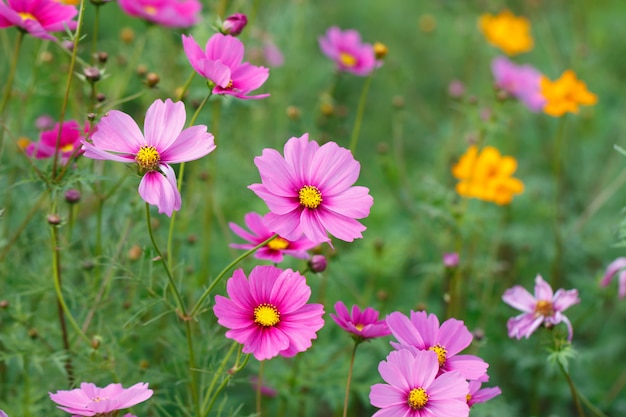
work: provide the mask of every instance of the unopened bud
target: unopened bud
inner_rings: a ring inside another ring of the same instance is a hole
[[[375,42],[373,46],[375,56],[377,60],[381,60],[385,58],[388,53],[388,49],[386,45],[380,42]]]
[[[148,73],[146,77],[146,83],[148,86],[148,87],[152,88],[156,87],[160,80],[160,78],[157,73],[151,72],[153,73]]]
[[[404,97],[400,96],[394,96],[392,100],[392,104],[394,108],[400,109],[404,107],[405,105],[405,101]]]
[[[88,67],[84,68],[83,73],[86,79],[91,82],[96,82],[100,80],[101,78],[101,74],[100,70],[96,67]]]
[[[0,309],[5,309],[9,307],[9,302],[6,300],[0,300]]]
[[[101,336],[95,335],[91,340],[91,346],[93,349],[97,349],[100,347],[102,340]]]
[[[134,261],[138,260],[141,256],[143,252],[140,246],[136,245],[133,245],[128,251],[128,259],[132,261]]]
[[[53,54],[48,51],[45,51],[41,53],[40,58],[43,63],[48,63],[52,62],[54,57]],[[73,42],[72,45],[73,47]]]
[[[28,336],[33,339],[37,339],[39,336],[37,329],[34,328],[30,328],[27,333],[28,333]]]
[[[130,27],[126,27],[121,30],[120,35],[120,39],[125,43],[131,43],[134,39],[135,34],[134,33],[133,29],[129,28]]]
[[[247,24],[247,17],[245,14],[237,13],[230,16],[223,22],[221,30],[222,33],[233,36],[238,36],[243,30]]]
[[[96,96],[96,100],[101,103],[105,101],[106,99],[106,95],[102,93],[98,93]]]
[[[322,103],[320,107],[320,109],[321,113],[325,116],[329,116],[333,115],[334,111],[335,110],[333,105],[330,103]]]
[[[465,86],[463,82],[455,79],[451,81],[448,85],[448,94],[453,98],[459,98],[463,96],[465,92]]]
[[[50,225],[58,225],[60,224],[62,220],[60,216],[57,214],[51,214],[47,216],[47,220]]]
[[[318,273],[324,272],[327,266],[327,261],[325,256],[321,255],[313,255],[311,259],[309,260],[308,264],[311,271]]]
[[[290,119],[294,120],[298,120],[300,118],[301,114],[300,110],[298,107],[294,106],[288,106],[287,111],[287,115]]]
[[[99,62],[103,64],[107,62],[108,58],[108,53],[102,51],[97,53],[97,58]]]
[[[97,115],[94,113],[91,112],[87,114],[87,116],[88,120],[92,122],[96,119]]]
[[[79,202],[81,197],[81,194],[79,190],[75,189],[68,189],[65,193],[65,201],[70,204],[75,204]]]
[[[148,72],[148,68],[147,66],[143,64],[139,64],[136,69],[136,71],[137,75],[141,76],[145,76]]]

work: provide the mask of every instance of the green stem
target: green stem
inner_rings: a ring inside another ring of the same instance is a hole
[[[155,240],[151,224],[150,207],[148,203],[145,204],[146,210],[146,218],[147,226],[151,242],[162,264],[168,278],[170,286],[175,296],[177,303],[178,313],[184,320],[188,319],[185,311],[183,302],[180,294],[177,288],[167,262],[163,256]]]
[[[204,415],[206,417],[211,410],[216,400],[221,392],[227,385],[230,379],[230,374],[228,377],[224,378],[220,385],[215,392],[207,409]],[[233,367],[232,372],[237,372],[245,367],[251,355],[246,355],[244,361],[241,365]]]
[[[93,35],[91,53],[91,65],[95,65],[97,50],[97,41],[98,39],[99,25],[100,7],[101,3],[99,4],[95,4],[95,13],[93,27]]]
[[[10,66],[8,78],[5,84],[5,93],[2,100],[0,104],[0,118],[4,117],[4,112],[10,98],[15,74],[17,66],[21,44],[24,37],[24,32],[19,29],[14,48],[13,55]],[[4,130],[0,130],[0,141],[3,134]]]
[[[208,403],[211,398],[211,395],[217,381],[223,372],[227,362],[237,346],[240,344],[235,341],[231,346],[229,350],[222,360],[217,370],[214,375],[210,384],[206,392],[204,401],[202,407],[203,412],[201,416],[206,416],[211,409],[207,409]]]
[[[358,105],[357,114],[353,128],[349,148],[353,154],[355,153],[358,140],[367,97],[369,89],[374,73],[373,71],[367,78],[363,87]]]
[[[179,94],[176,99],[176,101],[182,101],[184,97],[189,88],[192,81],[196,73],[195,71],[192,71],[188,77]]]
[[[260,361],[257,383],[256,392],[256,415],[260,417],[261,415],[262,417],[262,404],[261,397],[262,399],[261,393],[263,373],[265,361]]]
[[[574,400],[575,406],[579,417],[586,417],[586,416],[582,407],[578,396],[577,391],[570,376],[561,363],[557,361],[558,365],[564,376],[569,386],[573,400]]]
[[[84,4],[85,0],[81,0],[79,7],[79,14],[78,14],[76,31],[73,37],[74,44],[69,67],[64,97],[61,108],[58,122],[60,126],[55,145],[55,151],[53,160],[52,177],[53,183],[57,178],[57,168],[59,160],[59,150],[63,124],[65,117],[68,104],[72,81],[74,76],[74,71],[78,49],[78,45],[80,38],[80,32],[82,27],[84,11]]]
[[[203,293],[189,314],[189,317],[193,317],[198,311],[206,298],[225,275],[226,273],[241,261],[247,257],[255,252],[262,247],[266,245],[272,240],[279,235],[275,234],[263,242],[251,249],[242,254],[223,269],[216,278]]]
[[[559,121],[559,124],[555,140],[553,152],[553,172],[555,184],[555,216],[554,223],[555,245],[555,254],[552,267],[552,276],[551,283],[553,288],[559,288],[561,285],[563,271],[562,270],[562,263],[564,247],[563,242],[563,237],[561,228],[562,216],[562,206],[561,202],[563,195],[562,157],[561,155],[562,151],[564,132],[566,117],[562,117]]]
[[[191,326],[191,320],[185,320],[185,325],[189,359],[189,371],[191,379],[190,381],[191,387],[192,398],[194,405],[195,415],[200,417],[200,406],[198,392],[198,385],[196,372],[195,359]]]
[[[353,371],[353,367],[355,359],[356,351],[360,341],[355,340],[354,346],[352,352],[347,381],[346,386],[346,391],[345,395],[343,413],[343,417],[347,417],[349,398],[349,394],[352,376]]]

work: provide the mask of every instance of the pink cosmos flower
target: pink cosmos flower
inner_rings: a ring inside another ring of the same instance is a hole
[[[198,22],[200,18],[200,13],[202,6],[199,0],[119,0],[119,6],[125,13],[133,17],[141,18],[153,23],[166,27],[179,28],[187,28],[192,26]]]
[[[15,26],[29,33],[33,36],[43,39],[52,40],[56,38],[49,33],[52,32],[64,31],[66,26],[73,31],[76,27],[77,22],[72,20],[76,16],[78,12],[75,6],[69,5],[53,0],[7,0],[7,4],[2,0],[0,0],[0,28],[4,28]]]
[[[58,408],[77,416],[85,416],[106,415],[115,411],[128,408],[147,400],[152,396],[153,391],[148,388],[148,383],[139,383],[125,389],[121,384],[110,384],[104,388],[100,388],[91,383],[82,382],[79,388],[67,391],[58,391],[55,393],[49,393],[51,400],[58,404]],[[128,413],[125,417],[130,416]]]
[[[459,261],[459,257],[458,253],[453,252],[451,253],[444,253],[442,257],[442,261],[445,267],[448,268],[454,268],[458,265]]]
[[[386,384],[376,384],[371,387],[369,398],[372,405],[381,409],[372,416],[375,417],[466,417],[470,414],[466,398],[469,391],[468,383],[461,374],[455,371],[439,374],[438,355],[430,351],[418,351],[400,350],[391,352],[386,359],[379,364],[378,370]]]
[[[8,415],[2,410],[0,410],[0,417],[8,417]]]
[[[483,382],[474,380],[475,381],[469,381],[469,392],[467,396],[467,402],[469,407],[471,407],[475,404],[485,402],[501,394],[501,390],[499,387],[481,388]]]
[[[246,26],[248,21],[246,14],[236,13],[226,18],[222,25],[221,32],[227,35],[238,36],[243,30]]]
[[[337,27],[330,27],[326,33],[326,35],[318,39],[321,50],[324,54],[335,62],[338,70],[352,73],[359,76],[364,76],[368,75],[376,68],[377,64],[373,47],[371,44],[361,42],[360,34],[354,30],[349,30],[343,31]]]
[[[219,324],[229,329],[225,336],[243,344],[243,353],[252,353],[257,360],[269,359],[278,355],[290,357],[308,349],[312,344],[311,340],[316,338],[316,332],[324,325],[322,304],[306,304],[311,294],[311,289],[306,283],[305,277],[290,269],[282,270],[273,266],[257,266],[250,272],[248,280],[241,269],[235,271],[233,275],[227,282],[226,287],[229,298],[217,295],[215,299],[214,311]]]
[[[395,312],[388,315],[386,320],[391,332],[399,343],[391,342],[392,346],[397,350],[407,349],[414,351],[434,351],[438,357],[440,369],[442,373],[454,371],[458,371],[465,379],[474,380],[484,377],[488,368],[488,364],[478,357],[473,355],[457,355],[472,342],[473,336],[462,321],[452,318],[445,321],[440,328],[438,317],[434,314],[428,314],[422,311],[410,311],[410,318],[399,312]]]
[[[277,263],[283,262],[283,255],[289,255],[298,258],[307,259],[311,256],[306,251],[318,245],[303,236],[294,241],[287,240],[279,236],[275,238],[266,245],[255,252],[254,257],[258,259],[267,260]],[[249,250],[255,247],[275,234],[266,226],[262,216],[254,212],[245,214],[244,221],[251,233],[234,223],[229,223],[231,230],[240,237],[251,243],[239,244],[231,244],[230,246],[234,248]]]
[[[181,102],[175,103],[168,99],[165,102],[157,100],[148,108],[144,123],[144,135],[131,117],[123,112],[112,110],[100,120],[97,131],[91,136],[91,142],[83,141],[85,156],[89,158],[131,163],[137,163],[140,172],[143,176],[138,189],[140,195],[147,203],[158,206],[159,212],[171,216],[174,210],[179,210],[181,205],[181,197],[177,187],[175,173],[170,164],[194,160],[203,157],[215,149],[213,134],[207,132],[207,127],[203,125],[193,126],[183,130],[186,118],[185,105]]]
[[[263,52],[263,56],[266,63],[271,67],[281,67],[284,63],[284,56],[283,54],[273,41],[268,39],[264,41]]]
[[[259,170],[262,183],[248,186],[268,205],[270,212],[265,217],[266,226],[288,240],[297,240],[303,233],[310,240],[318,243],[330,241],[327,233],[345,241],[352,241],[356,238],[361,238],[365,227],[355,219],[360,219],[368,216],[373,200],[367,187],[353,186],[359,175],[360,165],[353,157],[351,152],[333,142],[328,142],[320,147],[317,142],[308,140],[308,133],[299,138],[291,137],[284,146],[284,158],[275,149],[264,149],[262,156],[254,158],[255,163]]]
[[[391,334],[385,320],[379,320],[379,312],[369,306],[362,311],[357,305],[353,305],[351,314],[343,302],[338,301],[335,306],[336,315],[331,313],[330,316],[341,328],[355,336],[359,340],[364,340],[387,336]]]
[[[542,75],[539,71],[529,65],[517,65],[505,57],[500,56],[495,58],[492,62],[492,70],[497,87],[504,90],[519,100],[533,112],[538,112],[542,110],[545,105],[546,101],[541,92],[540,82]]]
[[[619,273],[618,277],[619,287],[619,297],[623,299],[626,295],[626,258],[620,257],[611,262],[606,269],[604,276],[601,282],[601,286],[605,287],[609,285],[613,278],[615,276]]]
[[[230,95],[242,99],[261,99],[269,96],[269,94],[264,94],[252,96],[246,94],[262,86],[269,76],[269,70],[264,67],[258,67],[242,61],[244,54],[244,47],[242,42],[233,36],[216,33],[208,40],[204,52],[191,36],[182,35],[182,40],[185,53],[193,69],[214,84],[213,94],[221,94]]]
[[[524,313],[508,320],[507,324],[509,337],[514,338],[529,337],[542,323],[547,327],[553,327],[563,321],[568,327],[568,340],[571,341],[573,333],[572,325],[569,320],[562,312],[569,307],[580,302],[577,289],[566,291],[560,288],[555,294],[549,284],[544,281],[541,275],[536,275],[534,297],[527,290],[520,286],[515,286],[506,290],[502,298],[504,302]]]
[[[54,124],[54,129],[42,131],[39,142],[32,142],[24,149],[27,155],[40,159],[44,159],[53,157],[55,153],[57,139],[59,138],[59,128],[61,131],[58,150],[63,164],[73,155],[77,155],[81,153],[80,149],[85,135],[89,130],[89,125],[85,125],[85,129],[81,129],[80,125],[75,120],[63,122],[62,128],[59,123]]]

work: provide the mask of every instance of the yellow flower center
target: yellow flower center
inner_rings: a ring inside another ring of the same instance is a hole
[[[339,59],[342,64],[348,67],[352,67],[356,65],[357,61],[355,57],[352,55],[344,52],[340,52]]]
[[[362,331],[363,327],[364,329],[364,324],[356,324],[355,326],[358,331]]]
[[[439,366],[441,367],[445,364],[447,357],[447,351],[442,345],[438,344],[437,345],[430,347],[429,350],[433,351],[437,354]]]
[[[18,14],[22,19],[23,21],[32,20],[37,21],[37,20],[33,14],[26,12],[19,12]]]
[[[231,78],[228,83],[224,88],[227,89],[229,89],[233,87],[233,81]]]
[[[74,146],[73,144],[69,144],[62,146],[59,150],[62,152],[71,152],[73,150]]]
[[[541,301],[538,301],[535,307],[535,314],[536,316],[541,315],[545,317],[551,316],[554,315],[554,310],[551,301],[543,300],[539,300]]]
[[[275,306],[270,304],[264,303],[254,308],[254,322],[262,326],[266,327],[270,327],[274,326],[279,323],[280,319],[280,314]]]
[[[141,147],[136,156],[135,159],[141,168],[147,171],[153,171],[157,170],[160,162],[160,154],[154,146],[148,146],[146,145]]]
[[[144,10],[147,14],[151,16],[155,16],[157,13],[157,8],[153,6],[149,5],[148,6],[144,6]]]
[[[289,241],[281,237],[276,237],[267,244],[267,245],[269,249],[277,251],[286,249],[289,245]]]
[[[471,394],[468,393],[466,396],[466,402],[470,403],[469,402],[471,399],[472,398]]]
[[[97,396],[93,398],[90,400],[93,402],[99,403],[97,402],[103,401],[108,399],[108,397],[101,397]]]
[[[308,185],[303,187],[299,191],[299,201],[301,205],[305,207],[311,209],[315,209],[323,202],[321,193],[317,187]]]
[[[409,406],[413,409],[418,410],[423,408],[427,404],[429,397],[426,391],[422,388],[413,388],[409,393],[407,402]]]

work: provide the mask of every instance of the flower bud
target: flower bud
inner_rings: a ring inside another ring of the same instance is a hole
[[[100,70],[96,67],[88,67],[84,68],[83,73],[86,79],[91,82],[96,82],[100,80],[101,78],[101,74]]]
[[[151,72],[146,75],[146,83],[148,87],[152,88],[156,87],[160,80],[160,78],[157,73]]]
[[[465,86],[462,81],[458,80],[453,80],[449,83],[448,88],[448,94],[453,98],[459,98],[463,96],[465,92]]]
[[[388,49],[386,45],[380,42],[375,42],[373,46],[375,56],[377,60],[381,60],[385,58],[388,53]]]
[[[102,93],[98,93],[96,96],[96,100],[100,103],[104,102],[106,99],[106,95]]]
[[[69,204],[75,204],[79,202],[81,197],[81,194],[79,190],[75,189],[68,189],[65,193],[65,201]]]
[[[47,220],[50,225],[58,225],[60,224],[62,220],[60,216],[57,214],[51,214],[47,216]]]
[[[138,260],[142,255],[143,251],[139,245],[133,245],[128,251],[128,256],[129,260],[134,261]]]
[[[324,255],[313,255],[311,259],[309,260],[308,265],[312,272],[320,273],[322,272],[326,269],[327,265],[327,261]]]
[[[97,56],[98,61],[103,64],[107,62],[108,58],[108,54],[106,52],[100,51],[102,52],[98,52],[96,56]]]
[[[134,39],[135,34],[133,30],[129,27],[126,27],[121,30],[120,34],[120,38],[123,42],[127,44],[131,43]]]
[[[100,346],[102,341],[102,337],[98,335],[94,336],[93,336],[90,343],[92,348],[94,349],[98,349]]]
[[[6,300],[0,300],[0,309],[5,309],[9,307],[9,302]]]
[[[136,71],[137,75],[141,76],[145,76],[148,72],[148,68],[147,66],[143,64],[139,64],[136,69]]]
[[[228,35],[237,36],[241,33],[247,24],[247,17],[245,14],[237,13],[230,16],[223,22],[221,32]]]
[[[300,109],[298,107],[294,106],[288,106],[287,111],[287,115],[290,119],[295,120],[296,120],[300,119],[301,113]]]

